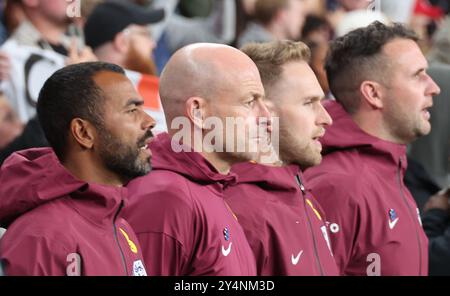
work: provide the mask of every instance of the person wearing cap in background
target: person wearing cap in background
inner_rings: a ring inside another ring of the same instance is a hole
[[[132,3],[123,1],[108,1],[98,5],[91,13],[86,22],[84,29],[86,44],[91,47],[98,58],[101,61],[117,64],[129,70],[151,75],[156,75],[156,68],[152,58],[152,52],[155,46],[155,43],[151,36],[149,25],[161,21],[164,17],[164,9],[149,10]]]

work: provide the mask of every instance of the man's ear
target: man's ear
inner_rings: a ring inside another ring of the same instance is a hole
[[[360,91],[362,95],[363,100],[372,108],[375,109],[379,109],[383,108],[383,92],[382,85],[377,82],[373,81],[363,81],[360,86]]]
[[[129,37],[126,32],[122,31],[115,35],[113,42],[113,45],[116,50],[121,53],[125,53],[128,51],[129,43]]]
[[[191,97],[185,102],[186,113],[191,122],[193,122],[195,126],[201,129],[203,129],[203,122],[205,119],[205,107],[206,103],[205,99],[204,99],[200,97]]]
[[[71,121],[70,126],[70,130],[71,134],[74,139],[82,148],[87,149],[91,149],[93,148],[96,136],[96,130],[94,126],[89,122],[80,118],[76,118]]]

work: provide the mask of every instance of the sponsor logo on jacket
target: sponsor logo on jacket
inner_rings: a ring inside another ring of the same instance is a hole
[[[135,254],[139,253],[138,252],[138,250],[136,244],[131,240],[126,232],[121,228],[119,228],[120,231],[126,240],[129,246],[131,251]]]

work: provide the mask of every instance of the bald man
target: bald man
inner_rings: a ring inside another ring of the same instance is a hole
[[[150,275],[216,275],[225,276],[256,275],[255,259],[242,229],[233,213],[223,199],[223,190],[237,178],[228,171],[234,163],[251,160],[257,158],[259,143],[265,139],[263,134],[253,135],[250,131],[258,128],[270,130],[269,114],[263,101],[264,91],[256,65],[246,55],[234,48],[225,45],[193,44],[178,50],[169,61],[161,76],[160,93],[169,129],[168,133],[160,134],[150,147],[154,154],[152,162],[153,171],[148,177],[137,179],[129,184],[130,202],[126,215],[135,230],[142,245],[146,265]],[[240,122],[239,126],[227,124],[231,119]]]

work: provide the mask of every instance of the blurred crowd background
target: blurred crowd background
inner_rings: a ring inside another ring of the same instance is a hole
[[[35,116],[35,105],[38,91],[44,80],[57,69],[69,64],[97,60],[115,63],[129,70],[130,76],[146,100],[146,107],[159,121],[158,131],[165,131],[165,122],[157,94],[158,76],[168,59],[176,50],[190,43],[205,42],[221,43],[239,47],[250,42],[261,42],[279,39],[302,40],[312,49],[311,65],[328,99],[332,99],[324,69],[324,63],[330,41],[356,28],[365,26],[376,20],[386,23],[399,22],[406,24],[421,36],[420,46],[430,61],[430,74],[441,87],[442,92],[435,100],[432,112],[432,133],[409,147],[410,167],[407,181],[420,206],[424,204],[429,195],[449,185],[449,154],[450,124],[448,116],[450,93],[450,0],[225,0],[124,0],[120,1],[98,0],[0,0],[0,165],[12,152],[23,149],[48,145]],[[117,2],[113,5],[104,5],[105,2]]]

